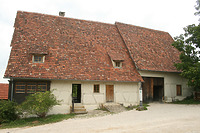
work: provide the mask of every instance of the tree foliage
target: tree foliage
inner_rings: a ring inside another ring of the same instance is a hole
[[[199,58],[200,52],[200,24],[197,25],[194,24],[190,25],[189,25],[183,29],[185,33],[177,37],[175,37],[175,41],[172,45],[178,49],[181,52],[180,57],[181,63],[176,63],[175,65],[177,69],[182,71],[181,75],[185,78],[189,79],[188,80],[188,85],[194,87],[194,89],[199,90],[200,90],[200,56]],[[200,0],[197,0],[197,4],[195,7],[197,11],[195,14],[198,15],[200,15]]]
[[[18,117],[17,105],[16,103],[9,100],[8,101],[4,100],[0,100],[0,124],[6,122],[8,122],[16,120]]]
[[[59,102],[51,91],[47,91],[45,92],[38,92],[27,96],[25,101],[21,104],[21,109],[29,114],[33,114],[38,116],[39,117],[46,117],[46,116],[49,111],[53,106],[58,105],[60,104],[60,100]]]

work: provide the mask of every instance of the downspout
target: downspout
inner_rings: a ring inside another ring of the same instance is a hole
[[[144,106],[143,105],[143,101],[141,100],[143,100],[142,95],[142,84],[143,83],[139,82],[139,87],[140,85],[139,92],[140,103],[140,107]]]
[[[13,101],[13,88],[14,84],[13,83],[13,79],[11,79],[11,85],[12,83],[11,88],[11,101]]]

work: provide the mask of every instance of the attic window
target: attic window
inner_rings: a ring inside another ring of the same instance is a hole
[[[122,63],[124,60],[124,55],[120,52],[116,50],[117,51],[114,50],[112,50],[108,52],[108,54],[112,62],[113,66],[113,67],[118,68],[122,68]]]
[[[33,55],[32,60],[33,58],[33,63],[44,63],[45,57],[44,55]]]
[[[120,62],[115,62],[115,67],[120,67]]]
[[[117,68],[121,68],[122,66],[122,62],[118,61],[113,61],[114,63],[114,67]]]

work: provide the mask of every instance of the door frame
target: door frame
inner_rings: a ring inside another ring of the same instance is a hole
[[[81,103],[81,84],[72,84],[72,98],[74,101],[74,103]],[[73,89],[77,89],[77,91],[75,95],[76,95],[74,98],[73,94]],[[74,87],[77,86],[77,88]]]

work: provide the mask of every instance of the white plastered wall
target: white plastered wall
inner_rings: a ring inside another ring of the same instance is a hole
[[[51,85],[50,90],[54,90],[53,93],[54,93],[58,100],[62,100],[61,105],[56,106],[51,110],[50,114],[54,113],[69,113],[72,99],[71,97],[72,89],[72,84],[81,84],[81,104],[83,104],[88,111],[91,110],[98,108],[100,104],[105,103],[106,103],[106,85],[114,85],[114,102],[117,103],[123,104],[125,106],[131,105],[135,105],[139,103],[139,88],[138,83],[122,82],[108,82],[82,81],[65,81],[53,80],[52,82],[51,80]],[[93,90],[94,84],[99,84],[100,86],[100,92],[98,93],[94,93]]]
[[[163,77],[164,79],[164,94],[166,102],[170,102],[174,99],[178,99],[181,100],[188,96],[192,94],[192,90],[187,85],[187,80],[181,77],[179,73],[162,72],[145,71],[139,71],[139,73],[140,73],[142,77]],[[182,87],[182,96],[177,96],[176,91],[176,85],[181,85]]]

